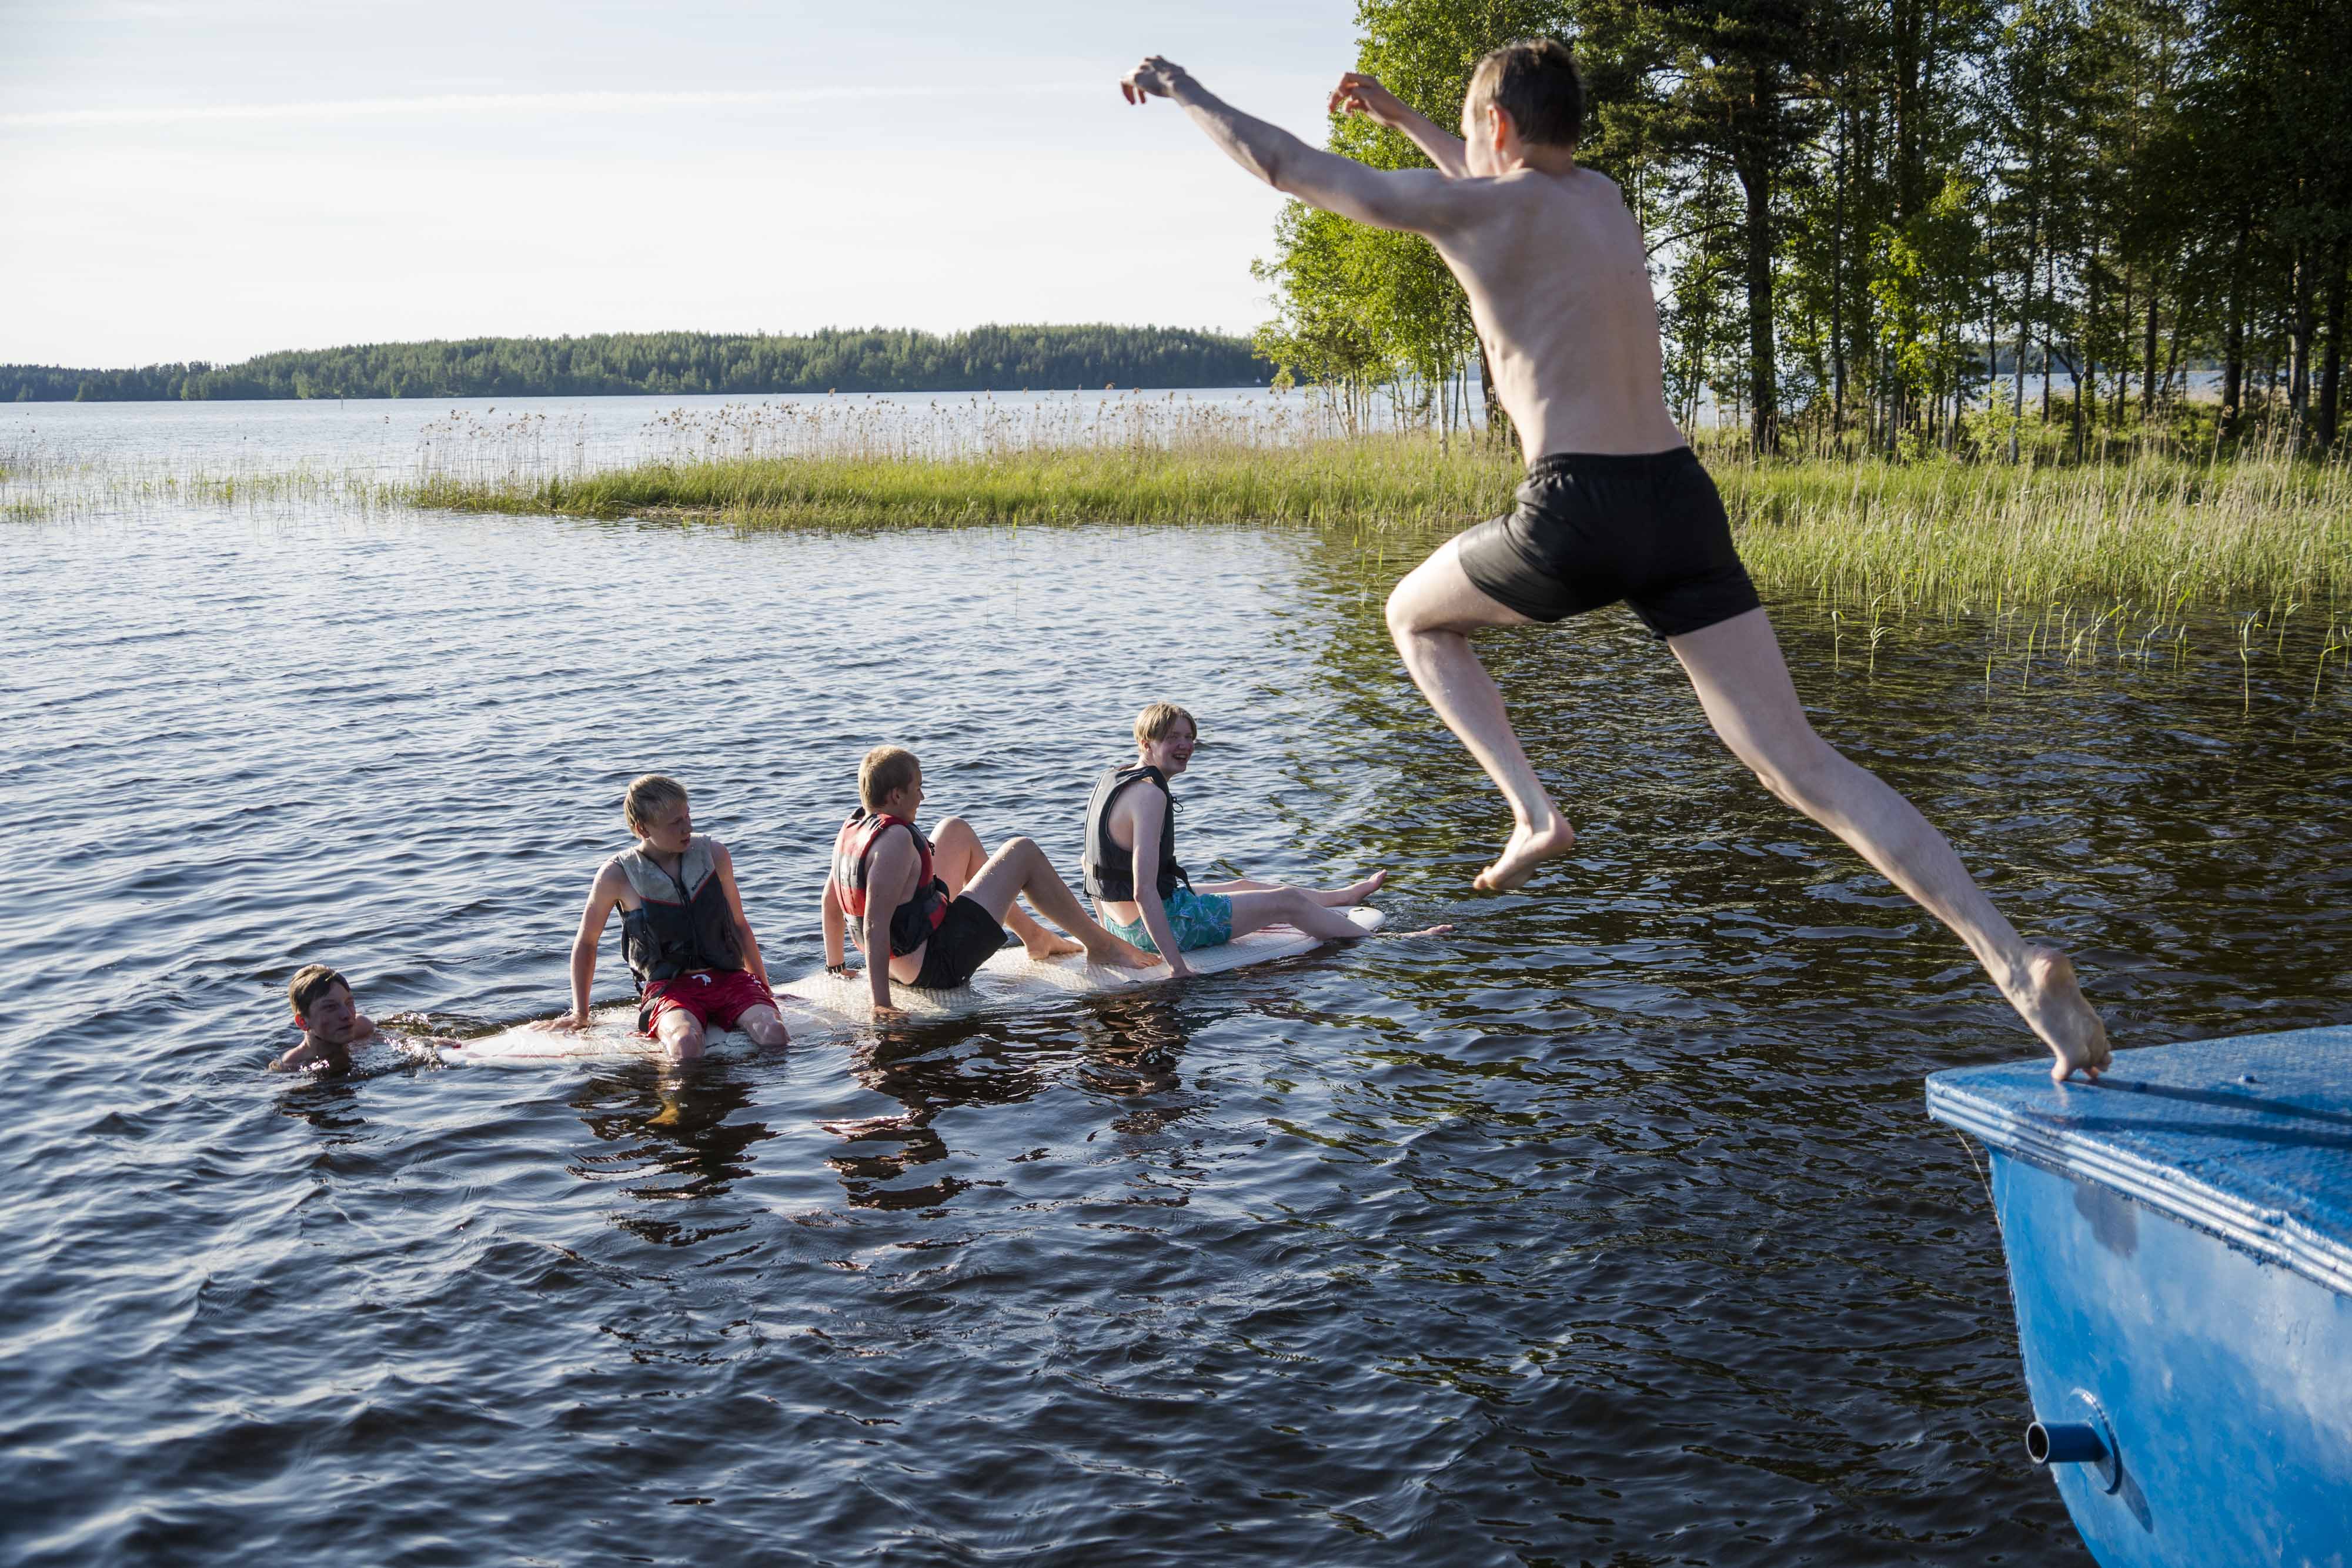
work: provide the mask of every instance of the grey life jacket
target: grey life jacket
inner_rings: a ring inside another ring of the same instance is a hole
[[[638,908],[623,912],[622,950],[642,992],[648,985],[697,970],[740,970],[747,967],[740,952],[733,917],[708,838],[695,834],[675,873],[653,862],[639,846],[615,857],[641,902]]]
[[[1190,887],[1189,878],[1173,853],[1174,805],[1166,777],[1157,767],[1139,765],[1106,770],[1098,779],[1089,803],[1082,865],[1085,889],[1090,896],[1107,901],[1133,902],[1136,895],[1131,849],[1122,849],[1111,836],[1108,816],[1118,794],[1147,778],[1158,785],[1165,796],[1156,888],[1163,901],[1181,884]]]

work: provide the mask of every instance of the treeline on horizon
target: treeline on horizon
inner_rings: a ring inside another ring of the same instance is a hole
[[[2162,432],[2210,441],[2259,437],[2324,450],[2339,439],[2352,218],[2352,17],[2320,0],[1359,0],[1360,65],[1442,126],[1455,125],[1475,59],[1511,38],[1551,34],[1574,48],[1588,99],[1580,162],[1617,180],[1645,234],[1659,296],[1669,402],[1687,424],[1704,392],[1738,413],[1754,449],[1906,451],[2014,445],[2018,425],[2079,453],[2101,431]],[[1292,204],[1258,274],[1275,286],[1279,317],[1258,333],[1262,351],[1294,375],[1357,400],[1383,390],[1437,419],[1463,418],[1478,349],[1462,294],[1425,241],[1364,228]],[[1427,166],[1406,139],[1359,119],[1333,124],[1332,149],[1387,169]],[[2220,366],[2220,404],[2190,402],[2188,371]]]
[[[1245,339],[1182,329],[1101,325],[986,326],[950,336],[911,330],[831,329],[803,336],[676,332],[435,340],[270,353],[230,366],[194,362],[109,371],[0,365],[0,402],[562,396],[624,394],[740,394],[1100,389],[1106,386],[1177,388],[1264,385],[1272,372]]]

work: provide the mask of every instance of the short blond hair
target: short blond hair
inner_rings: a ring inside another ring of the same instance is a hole
[[[665,775],[650,774],[634,779],[625,790],[624,805],[625,821],[633,831],[638,831],[651,823],[654,814],[668,805],[687,803],[688,797],[686,789],[675,779]]]
[[[1190,727],[1197,741],[1200,727],[1189,711],[1173,704],[1160,702],[1144,707],[1134,721],[1134,736],[1139,746],[1146,746],[1164,738],[1180,721]]]
[[[859,796],[866,808],[878,810],[890,796],[917,782],[920,775],[919,762],[913,753],[902,747],[888,745],[875,747],[863,758],[859,773]]]

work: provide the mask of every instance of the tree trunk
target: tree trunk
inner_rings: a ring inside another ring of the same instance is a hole
[[[2289,325],[2291,366],[2288,381],[2288,398],[2294,444],[2300,447],[2308,437],[2313,348],[2315,330],[2315,285],[2316,257],[2314,246],[2306,239],[2294,246],[2294,287],[2291,319]]]
[[[1482,336],[1478,340],[1478,361],[1482,393],[1488,435],[1496,444],[1507,447],[1516,444],[1516,433],[1508,414],[1504,411],[1496,392],[1487,352]]]
[[[1832,378],[1832,427],[1842,438],[1846,394],[1846,366],[1843,336],[1843,242],[1846,226],[1845,213],[1850,110],[1841,107],[1836,160],[1834,219],[1831,237],[1831,342]]]
[[[2326,349],[2321,370],[2315,435],[2322,452],[2333,448],[2337,436],[2342,341],[2346,317],[2347,242],[2339,239],[2334,250],[2334,263],[2328,283]]]
[[[2141,399],[2141,416],[2143,428],[2152,423],[2154,415],[2158,323],[2158,306],[2160,290],[2153,276],[2145,310]]]
[[[2252,227],[2252,209],[2242,209],[2231,265],[2228,318],[2224,336],[2224,378],[2222,391],[2222,407],[2217,430],[2217,440],[2233,439],[2242,428],[2244,386],[2244,261]]]
[[[1744,138],[1737,171],[1746,197],[1746,271],[1750,361],[1749,396],[1753,448],[1758,455],[1777,455],[1780,449],[1777,402],[1777,374],[1774,361],[1772,239],[1770,217],[1771,175],[1764,137],[1759,127]],[[1769,102],[1766,87],[1759,83],[1759,103]]]

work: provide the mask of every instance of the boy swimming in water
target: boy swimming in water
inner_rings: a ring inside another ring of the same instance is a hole
[[[961,987],[1003,944],[1009,924],[1034,959],[1085,952],[1092,964],[1139,968],[1154,967],[1157,958],[1104,930],[1085,911],[1034,840],[1016,836],[989,856],[974,831],[961,818],[946,818],[927,839],[914,824],[924,796],[919,761],[903,747],[880,747],[866,755],[859,772],[859,805],[840,829],[823,897],[822,920],[827,973],[845,977],[845,930],[865,954],[876,1014],[892,1015],[890,982],[940,989]],[[1050,933],[1016,906],[1023,895],[1043,915],[1077,937],[1075,942]]]
[[[291,977],[288,993],[295,1023],[302,1031],[303,1039],[270,1063],[270,1070],[342,1073],[351,1071],[351,1045],[375,1035],[373,1021],[357,1010],[352,992],[344,976],[326,965],[311,964],[301,968]]]
[[[1196,722],[1188,711],[1169,703],[1155,703],[1143,709],[1134,723],[1137,760],[1125,768],[1108,768],[1098,779],[1087,809],[1083,868],[1086,888],[1108,930],[1148,951],[1165,955],[1174,977],[1191,974],[1181,952],[1218,945],[1276,923],[1327,940],[1355,939],[1367,934],[1339,911],[1361,903],[1385,883],[1384,871],[1339,891],[1320,891],[1244,879],[1194,887],[1173,852],[1174,810],[1168,780],[1185,770],[1199,740]]]
[[[673,1057],[684,1060],[701,1055],[708,1028],[739,1030],[761,1046],[782,1045],[789,1037],[774,1004],[756,937],[744,914],[729,852],[721,842],[692,831],[688,792],[666,775],[646,775],[631,782],[625,798],[625,821],[639,842],[601,867],[588,896],[571,954],[572,1011],[552,1022],[558,1030],[579,1030],[589,1026],[590,996],[602,931],[616,905],[622,912],[622,949],[639,988],[638,1031],[660,1041]]]
[[[2105,1030],[2063,951],[2025,942],[1978,887],[1949,844],[1904,798],[1829,746],[1811,727],[1788,674],[1774,632],[1735,549],[1720,497],[1664,404],[1658,327],[1643,235],[1614,183],[1577,164],[1584,90],[1568,47],[1541,37],[1494,49],[1475,67],[1454,137],[1360,72],[1343,74],[1328,102],[1333,114],[1360,114],[1412,141],[1434,167],[1383,172],[1320,150],[1222,102],[1171,61],[1151,56],[1121,81],[1130,103],[1167,97],[1251,175],[1307,204],[1372,226],[1425,236],[1460,282],[1493,372],[1493,392],[1518,434],[1528,469],[1513,512],[1464,532],[1408,574],[1389,598],[1386,619],[1408,671],[1437,713],[1503,792],[1516,820],[1508,842],[1475,885],[1513,889],[1572,847],[1576,836],[1538,779],[1468,634],[1483,628],[1552,622],[1625,601],[1680,661],[1717,736],[1774,795],[1827,827],[1962,939],[2054,1058],[2053,1079],[2097,1074],[2111,1055]]]

